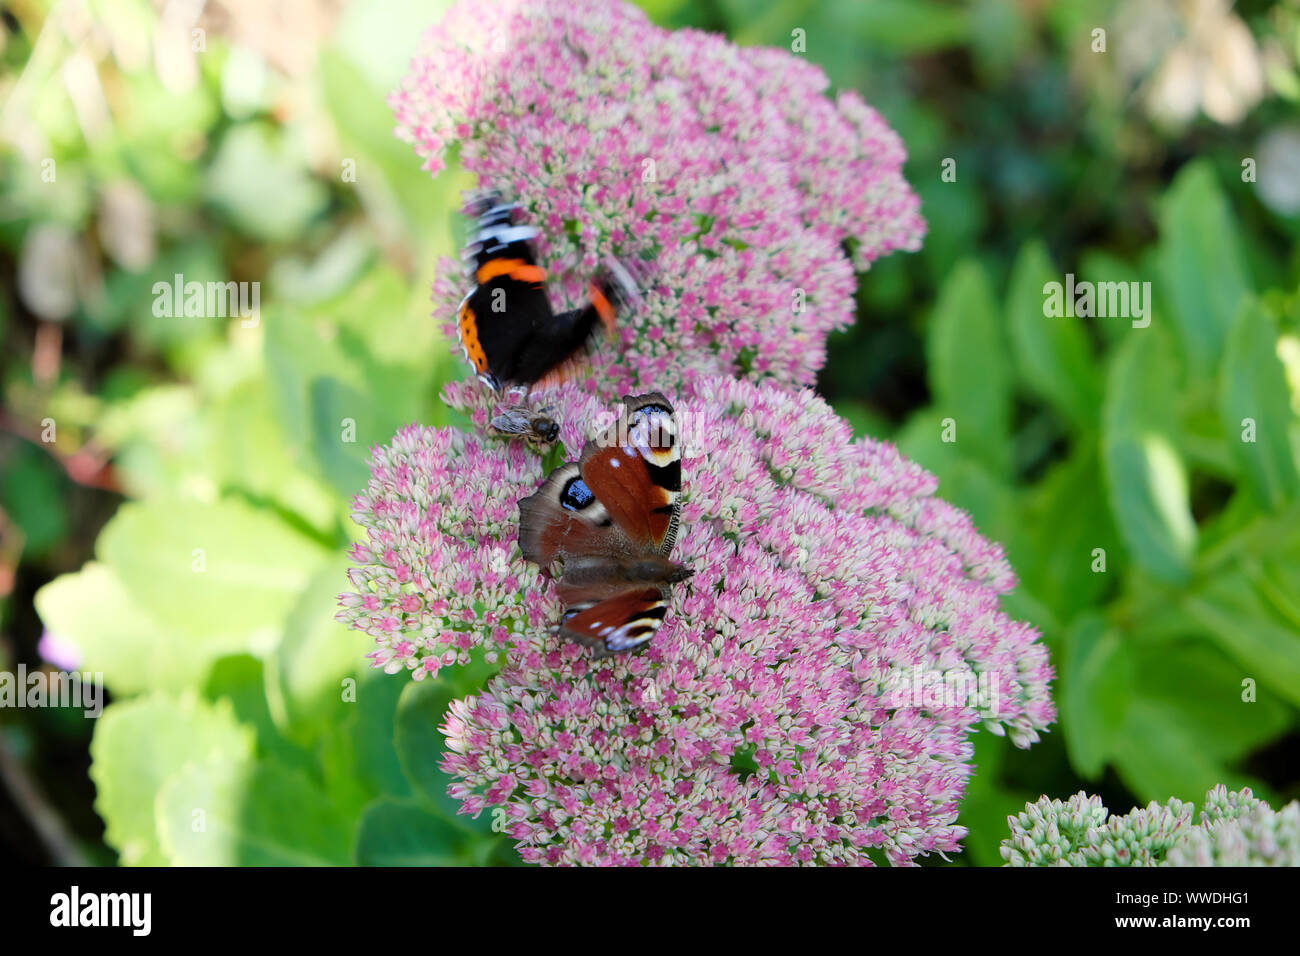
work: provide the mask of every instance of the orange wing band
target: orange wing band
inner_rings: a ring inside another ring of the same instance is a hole
[[[612,333],[615,328],[616,316],[614,308],[602,291],[593,283],[590,287],[590,299],[608,332]]]
[[[505,275],[523,282],[534,284],[539,284],[545,281],[546,277],[545,270],[538,266],[528,264],[520,259],[501,259],[491,261],[479,268],[475,276],[477,282],[482,285],[499,276]]]

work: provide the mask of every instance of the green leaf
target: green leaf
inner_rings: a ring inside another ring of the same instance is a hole
[[[1228,768],[1211,756],[1195,733],[1181,724],[1181,714],[1160,703],[1139,698],[1130,703],[1124,732],[1119,735],[1114,764],[1125,785],[1137,795],[1140,805],[1152,800],[1166,801],[1170,796],[1189,801],[1201,801],[1207,791],[1221,783],[1229,785],[1230,789],[1238,789],[1243,785],[1258,786],[1258,782]]]
[[[1249,570],[1239,566],[1215,575],[1183,600],[1182,607],[1219,645],[1245,669],[1236,678],[1252,678],[1300,707],[1300,622],[1287,620],[1251,580]],[[1251,558],[1246,558],[1246,568],[1250,568]]]
[[[192,462],[199,457],[204,436],[199,414],[200,403],[195,387],[174,385],[153,385],[112,403],[101,414],[96,431],[96,440],[114,451],[114,467],[128,495],[135,498],[165,497],[194,479]],[[168,438],[164,444],[157,440],[162,434]]]
[[[1240,467],[1229,444],[1239,441],[1242,431],[1240,425],[1233,433],[1225,433],[1222,416],[1216,400],[1213,407],[1204,403],[1210,399],[1204,388],[1198,388],[1195,393],[1184,396],[1179,400],[1184,410],[1181,422],[1180,447],[1192,472],[1199,472],[1230,485],[1242,485]]]
[[[1105,620],[1097,614],[1091,613],[1074,620],[1066,637],[1066,654],[1060,682],[1061,724],[1072,766],[1085,778],[1098,779],[1107,760],[1115,753],[1125,726],[1128,706],[1134,692],[1136,667],[1120,634],[1107,628]]]
[[[365,74],[354,78],[384,92],[397,85],[405,77],[409,60],[419,52],[421,35],[430,24],[438,21],[452,4],[450,0],[379,0],[372,3],[349,5],[343,12],[335,40],[341,52]],[[385,114],[381,119],[391,128],[391,116]],[[389,127],[388,138],[395,139]]]
[[[1265,509],[1276,510],[1295,498],[1300,490],[1300,421],[1293,411],[1285,369],[1277,354],[1278,330],[1274,319],[1254,298],[1244,301],[1228,334],[1221,381],[1220,410],[1230,449],[1241,467],[1255,497]]]
[[[34,603],[46,629],[75,644],[82,653],[80,670],[103,673],[105,683],[115,696],[123,697],[153,689],[174,691],[186,686],[196,686],[208,670],[210,656],[174,639],[172,632],[160,626],[128,593],[111,569],[93,560],[76,573],[62,575],[39,590]],[[207,647],[211,653],[220,653],[220,647]]]
[[[1212,377],[1222,353],[1226,334],[1244,296],[1251,290],[1231,212],[1208,161],[1195,161],[1184,167],[1160,202],[1158,212],[1160,239],[1158,249],[1162,299],[1168,304],[1192,373],[1196,376]]]
[[[240,384],[225,394],[206,403],[202,417],[207,439],[202,473],[220,484],[223,491],[243,490],[300,517],[321,532],[329,532],[337,519],[338,498],[326,484],[311,475],[312,459],[300,448],[295,448],[274,414],[270,385],[262,378]]]
[[[1292,722],[1292,711],[1285,702],[1261,687],[1255,700],[1244,700],[1243,678],[1256,675],[1229,660],[1208,642],[1187,639],[1205,629],[1201,612],[1185,613],[1185,607],[1175,605],[1155,617],[1156,629],[1166,636],[1156,636],[1141,624],[1127,639],[1137,671],[1124,729],[1116,744],[1113,763],[1126,784],[1144,801],[1175,796],[1187,800],[1219,782],[1234,790],[1247,785],[1268,796],[1268,785],[1239,769],[1247,755],[1285,734]],[[1236,630],[1251,631],[1255,625],[1243,616],[1232,622]]]
[[[378,359],[370,352],[370,340],[349,323],[334,323],[326,314],[365,314],[375,325],[373,315],[385,316],[383,327],[391,336],[404,329],[399,317],[406,307],[405,296],[396,297],[389,282],[369,279],[342,300],[310,309],[280,309],[268,321],[264,344],[267,368],[274,391],[274,405],[284,432],[296,439],[295,453],[309,453],[315,467],[341,497],[349,498],[361,490],[368,475],[368,447],[390,441],[396,429],[413,422],[439,425],[443,413],[434,411],[432,371],[445,371],[448,363],[436,360],[433,351],[445,351],[430,340],[427,353],[415,338],[408,340],[408,362],[397,363]]]
[[[20,440],[10,441],[5,440],[0,447],[0,506],[24,533],[23,552],[27,559],[41,558],[62,541],[68,531],[69,513],[63,502],[68,482],[46,451]]]
[[[885,439],[891,434],[892,429],[885,417],[876,411],[866,402],[849,398],[843,398],[835,402],[835,409],[852,427],[855,438],[870,437]]]
[[[366,230],[354,226],[338,235],[322,248],[284,255],[272,265],[268,280],[274,289],[277,301],[296,306],[307,306],[328,301],[344,294],[374,265],[376,250],[374,237]]]
[[[373,646],[369,635],[351,629],[335,620],[338,593],[346,584],[345,574],[350,563],[346,557],[336,556],[320,568],[289,615],[284,634],[275,653],[268,659],[267,676],[268,698],[277,723],[290,738],[305,746],[319,737],[322,727],[344,719],[354,705],[344,702],[345,681],[351,680],[355,687],[357,674],[368,666],[364,654]]]
[[[455,814],[458,804],[446,795],[450,777],[439,768],[445,745],[445,738],[439,729],[445,718],[449,703],[456,696],[447,682],[435,678],[406,685],[398,704],[395,725],[395,743],[403,771],[414,786],[429,800],[445,812]]]
[[[722,0],[719,10],[713,5],[687,4],[685,11],[673,11],[665,20],[649,9],[656,22],[675,28],[685,25],[718,30],[717,16],[722,15],[728,36],[741,46],[762,45],[792,50],[798,38],[806,45],[795,50],[825,70],[834,88],[861,87],[874,60],[955,47],[971,35],[971,13],[934,0],[875,0],[871,3],[824,3],[813,0]],[[665,14],[662,3],[652,4]]]
[[[1120,533],[1135,561],[1154,576],[1173,583],[1182,583],[1187,579],[1189,565],[1196,546],[1196,528],[1190,513],[1186,473],[1175,449],[1161,435],[1149,434],[1144,436],[1121,435],[1107,439],[1105,447],[1106,468],[1111,504]]]
[[[106,824],[105,840],[119,852],[123,865],[162,865],[168,861],[158,842],[154,811],[155,799],[167,779],[191,762],[217,756],[244,758],[251,756],[254,742],[252,730],[237,723],[229,706],[208,705],[189,695],[179,700],[158,695],[110,704],[97,722],[91,746],[91,777],[97,789],[95,808]]]
[[[964,854],[973,866],[1001,866],[1000,847],[1006,827],[1007,817],[1023,810],[1026,803],[1035,800],[1037,795],[1029,790],[1005,783],[1004,765],[1010,745],[1006,738],[987,733],[978,733],[973,736],[974,752],[974,771],[960,806],[959,822],[969,828],[969,834],[963,842]]]
[[[1104,283],[1124,283],[1131,289],[1134,283],[1148,281],[1157,270],[1153,266],[1148,270],[1144,261],[1140,269],[1121,259],[1101,250],[1089,250],[1082,255],[1077,273],[1080,281],[1092,282],[1095,288]],[[1098,317],[1091,321],[1109,348],[1119,344],[1127,339],[1132,329],[1131,319],[1111,317],[1104,318]],[[1161,323],[1157,302],[1150,304],[1153,311],[1151,318],[1152,323]],[[1158,298],[1155,294],[1158,290],[1153,285],[1153,298]]]
[[[235,125],[225,133],[208,173],[207,195],[211,202],[229,218],[235,226],[255,239],[271,241],[289,240],[301,235],[311,220],[323,211],[328,201],[328,193],[324,186],[309,175],[305,157],[298,152],[287,138],[281,137],[271,126],[258,122]]]
[[[394,744],[394,720],[399,697],[409,681],[368,668],[356,678],[347,703],[348,714],[342,722],[326,728],[320,740],[319,753],[324,772],[327,789],[336,803],[358,808],[379,796],[410,798],[414,793],[403,771]]]
[[[185,315],[185,296],[173,304],[173,314],[155,315],[154,308],[157,298],[154,288],[155,282],[174,283],[176,275],[181,275],[185,284],[193,283],[224,282],[229,280],[220,250],[213,239],[200,232],[167,249],[144,271],[138,274],[116,271],[109,273],[104,299],[95,304],[91,319],[106,331],[127,324],[133,337],[156,348],[172,350],[174,354],[203,340],[214,341],[221,335],[230,320],[216,309],[204,310],[202,315]]]
[[[157,201],[165,203],[193,203],[192,184],[196,162],[176,147],[177,142],[199,139],[218,122],[220,107],[214,90],[206,83],[196,83],[184,90],[173,89],[162,83],[157,70],[130,70],[122,73],[122,87],[117,94],[130,107],[115,111],[114,122],[119,139],[127,153],[127,164],[134,178],[144,186]],[[149,23],[142,23],[136,28],[143,32],[151,28]],[[90,156],[103,155],[108,151],[94,150]],[[130,8],[123,4],[123,13]]]
[[[257,755],[285,767],[297,769],[309,776],[315,776],[318,771],[314,761],[309,753],[283,736],[272,718],[265,691],[264,663],[260,660],[245,653],[222,658],[214,662],[202,690],[204,697],[211,702],[228,701],[240,723],[254,728],[257,744]]]
[[[384,100],[389,85],[377,89],[364,74],[364,68],[329,47],[321,51],[319,75],[325,102],[339,136],[345,157],[355,161],[359,196],[375,221],[399,224],[414,238],[433,241],[434,224],[443,224],[450,209],[451,183],[429,178],[413,149],[393,136],[393,117]],[[437,16],[426,9],[426,23],[433,23]],[[390,56],[384,58],[387,63],[397,62]]]
[[[429,803],[428,809],[470,837],[469,850],[475,861],[514,865],[520,862],[510,837],[492,830],[492,815],[485,812],[472,819],[460,813],[461,803],[447,793],[452,778],[439,767],[445,751],[445,738],[440,729],[445,720],[450,700],[478,692],[498,667],[477,657],[470,665],[440,674],[438,678],[409,683],[405,688],[398,703],[395,725],[395,742],[402,769],[416,790]]]
[[[340,295],[314,304],[305,313],[319,331],[322,323],[339,328],[338,344],[353,367],[361,369],[363,383],[407,404],[417,400],[410,392],[424,387],[434,366],[445,364],[463,375],[466,369],[460,357],[452,353],[435,318],[431,316],[428,288],[413,289],[411,279],[381,261],[370,268]],[[459,213],[447,208],[439,220],[460,219]],[[400,369],[403,377],[393,380],[394,372]]]
[[[930,283],[941,287],[952,275],[964,256],[969,255],[971,249],[976,248],[987,222],[984,192],[975,184],[974,177],[959,176],[957,182],[945,183],[936,176],[923,176],[914,183],[928,222],[942,223],[943,227],[928,234],[921,255]]]
[[[873,3],[845,4],[845,27],[852,30],[864,45],[899,55],[909,55],[934,51],[959,45],[969,37],[971,30],[971,19],[968,11],[930,0],[873,0]]]
[[[450,701],[478,690],[495,667],[476,661],[454,674],[410,683],[403,692],[398,704],[395,725],[395,743],[403,771],[414,786],[446,815],[456,819],[486,835],[490,834],[486,815],[472,821],[459,815],[459,802],[448,796],[447,790],[452,778],[440,768],[446,739],[439,729],[445,720]]]
[[[1157,578],[1178,584],[1187,580],[1197,541],[1197,529],[1191,513],[1186,470],[1173,439],[1171,397],[1177,393],[1176,377],[1172,362],[1161,349],[1161,338],[1150,329],[1135,330],[1112,360],[1103,417],[1103,458],[1110,502],[1116,526],[1135,563]]]
[[[1113,523],[1100,476],[1101,466],[1099,447],[1091,441],[1078,441],[1068,458],[1052,466],[1039,482],[1019,498],[1017,516],[1034,548],[1028,556],[1008,552],[1025,585],[1042,597],[1062,620],[1067,620],[1100,601],[1117,587],[1114,571],[1124,553]],[[1095,549],[1102,549],[1107,557],[1107,573],[1093,571]]]
[[[327,552],[319,545],[267,512],[230,498],[210,505],[193,502],[128,503],[122,506],[103,531],[96,545],[99,558],[112,569],[131,597],[163,627],[174,630],[173,640],[186,640],[189,652],[200,655],[243,649],[260,654],[278,642],[286,616]]]
[[[194,763],[168,781],[156,800],[157,823],[163,846],[173,864],[193,866],[335,866],[350,863],[353,827],[324,794],[300,774],[273,764],[226,757]]]
[[[360,492],[365,486],[370,474],[368,449],[376,444],[387,443],[394,434],[395,424],[369,399],[359,391],[328,376],[311,380],[309,388],[313,450],[325,478],[341,495],[348,496]]]
[[[1285,734],[1291,723],[1291,710],[1283,700],[1265,692],[1257,693],[1255,701],[1244,700],[1243,669],[1210,643],[1202,640],[1149,641],[1139,632],[1131,641],[1136,670],[1135,696],[1161,705],[1176,716],[1181,727],[1199,740],[1202,750],[1213,758],[1232,764]]]
[[[1154,432],[1172,436],[1177,432],[1178,416],[1174,401],[1180,390],[1179,369],[1169,338],[1157,329],[1132,329],[1111,358],[1108,371],[1102,421],[1104,432],[1111,434],[1128,431],[1138,434]]]
[[[385,800],[368,807],[361,819],[355,852],[355,861],[362,866],[452,866],[473,864],[476,841],[471,832],[450,822],[441,815],[414,803]]]
[[[1041,240],[1023,246],[1012,271],[1008,307],[1011,336],[1021,377],[1030,389],[1078,427],[1091,428],[1097,425],[1101,401],[1101,385],[1086,332],[1078,318],[1045,316],[1044,312],[1045,284],[1061,281]]]
[[[1030,55],[1037,41],[1036,33],[1037,19],[1035,12],[1014,0],[975,0],[965,11],[970,27],[970,50],[977,67],[981,87],[987,89],[997,88],[1009,81],[1026,55]]]
[[[1013,553],[1023,554],[1024,526],[1017,497],[1009,483],[991,473],[986,466],[961,454],[960,442],[943,442],[945,429],[939,413],[931,408],[913,414],[897,435],[896,445],[906,457],[933,472],[939,479],[941,497],[968,512],[982,533],[1000,541]],[[957,437],[961,438],[961,425],[957,424]]]
[[[979,459],[997,475],[1006,475],[1010,462],[1009,434],[1011,411],[1010,374],[995,301],[982,267],[968,259],[957,266],[942,287],[932,318],[928,345],[930,386],[934,396],[934,408],[942,417],[955,419],[957,451]]]

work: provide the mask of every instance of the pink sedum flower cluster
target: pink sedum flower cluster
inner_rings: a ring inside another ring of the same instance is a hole
[[[672,396],[684,445],[680,532],[671,558],[696,572],[674,588],[664,623],[643,652],[600,660],[554,634],[561,610],[549,577],[521,558],[517,501],[535,491],[547,469],[523,444],[487,437],[491,401],[473,380],[447,386],[443,397],[472,420],[475,432],[408,426],[374,454],[372,478],[354,503],[353,519],[365,529],[338,618],[375,638],[374,665],[421,680],[481,652],[502,667],[479,694],[451,703],[444,767],[465,813],[503,806],[509,831],[528,862],[610,864],[900,864],[960,848],[957,808],[972,768],[970,734],[979,724],[1027,747],[1053,719],[1046,651],[1034,630],[1003,615],[998,598],[1015,584],[1001,549],[981,539],[966,515],[933,496],[937,481],[886,444],[860,439],[807,386],[823,363],[826,335],[853,320],[854,273],[889,251],[918,248],[924,227],[902,174],[903,146],[880,117],[851,92],[828,100],[824,73],[782,50],[741,49],[707,33],[656,29],[636,8],[610,0],[503,0],[456,4],[432,32],[394,102],[400,129],[436,173],[451,147],[482,184],[518,201],[541,233],[537,248],[558,309],[574,305],[601,264],[614,257],[645,277],[643,296],[620,320],[620,340],[597,349],[588,378],[545,392],[569,460],[613,418],[611,403],[624,393],[657,390]],[[433,296],[451,334],[464,283],[457,265],[444,262]]]
[[[560,611],[550,583],[524,562],[516,544],[518,498],[535,490],[543,471],[536,457],[511,444],[446,429],[408,428],[377,454],[374,475],[354,514],[369,534],[340,617],[377,637],[379,663],[426,674],[482,645],[505,663],[481,694],[454,703],[444,728],[450,743],[443,767],[458,779],[451,789],[468,814],[501,805],[525,860],[546,863],[758,864],[908,862],[922,854],[959,850],[958,804],[971,771],[971,731],[980,723],[1026,747],[1053,718],[1046,651],[1032,628],[1006,618],[997,600],[1015,581],[1000,549],[980,538],[965,514],[933,497],[937,481],[886,444],[853,437],[847,424],[811,392],[718,377],[700,380],[694,397],[676,403],[685,447],[681,531],[672,557],[696,573],[674,589],[667,618],[645,652],[602,660],[552,634]],[[613,411],[570,385],[553,393],[570,458]],[[982,690],[965,698],[910,695],[916,672],[960,677],[959,685]],[[466,407],[468,384],[448,388],[448,400]]]
[[[621,339],[598,350],[592,361],[603,398],[656,389],[673,394],[711,372],[811,385],[825,360],[825,337],[854,320],[854,272],[895,249],[917,250],[924,232],[917,199],[900,173],[906,155],[897,134],[852,91],[828,99],[825,73],[797,55],[779,50],[737,47],[710,33],[656,28],[638,8],[613,0],[477,0],[455,4],[428,36],[402,88],[392,96],[400,136],[412,142],[429,170],[437,172],[454,146],[465,169],[523,206],[526,220],[540,227],[539,257],[550,274],[557,309],[574,306],[603,260],[609,256],[654,270],[641,303],[621,318]],[[434,289],[435,312],[455,342],[454,316],[466,284],[458,263],[444,259]]]
[[[352,520],[365,530],[368,541],[351,546],[349,556],[355,565],[347,574],[354,591],[341,594],[338,620],[375,638],[371,661],[391,674],[407,671],[417,680],[436,675],[443,666],[468,663],[473,648],[485,649],[493,663],[529,623],[556,619],[558,605],[543,600],[536,567],[523,561],[517,542],[519,499],[535,492],[545,473],[541,460],[520,441],[507,442],[487,436],[488,417],[476,381],[448,384],[443,398],[472,418],[474,434],[457,428],[433,428],[411,425],[399,430],[390,444],[372,449],[372,474],[366,489],[353,500]],[[586,437],[584,427],[603,407],[575,386],[565,386],[560,442],[579,450]]]

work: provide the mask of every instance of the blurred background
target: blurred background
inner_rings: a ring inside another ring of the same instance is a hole
[[[505,862],[510,855],[487,825],[451,821],[437,762],[436,716],[456,685],[411,688],[365,671],[366,640],[331,620],[351,533],[346,502],[364,484],[366,449],[409,421],[444,425],[440,384],[464,373],[428,314],[433,261],[459,247],[459,192],[473,183],[453,166],[433,181],[393,131],[386,100],[440,0],[26,1],[0,6],[0,669],[80,668],[104,673],[112,704],[98,726],[75,709],[0,709],[0,854],[27,863],[265,862],[251,839],[232,839],[220,856],[157,828],[150,808],[199,786],[254,831],[256,800],[294,808],[293,848],[306,862]],[[1300,71],[1300,0],[971,0],[645,0],[656,23],[721,31],[738,43],[788,47],[795,28],[836,89],[857,88],[902,136],[930,230],[921,253],[887,257],[860,279],[858,323],[833,339],[819,388],[860,433],[890,440],[941,477],[940,494],[970,511],[984,534],[1005,544],[1022,581],[1005,606],[1041,629],[1058,672],[1059,723],[1029,752],[982,731],[962,822],[972,830],[959,864],[997,864],[1007,816],[1038,796],[1098,792],[1114,812],[1173,796],[1199,801],[1213,784],[1250,785],[1277,806],[1300,795]],[[1070,274],[1095,281],[1151,281],[1155,300],[1151,328],[1135,333],[1125,319],[1045,319],[1042,286]],[[155,315],[153,284],[181,273],[186,281],[261,282],[260,320]],[[195,752],[254,762],[237,787],[184,770]],[[340,711],[337,687],[349,677],[372,689],[365,705]],[[955,445],[941,442],[941,421],[958,410],[972,426]],[[337,441],[340,418],[355,420],[356,442]],[[423,857],[406,853],[413,832],[428,835]],[[212,566],[199,587],[191,562]]]

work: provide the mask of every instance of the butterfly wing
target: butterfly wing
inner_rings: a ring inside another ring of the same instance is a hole
[[[557,315],[553,312],[545,286],[546,274],[536,261],[533,245],[538,229],[514,223],[516,206],[504,201],[496,191],[487,191],[470,200],[464,211],[477,218],[477,231],[463,254],[471,262],[475,287],[458,309],[458,333],[464,353],[482,380],[496,391],[512,383],[526,386],[557,384],[576,375],[598,329],[613,332],[618,306],[639,299],[636,277],[617,260],[608,259],[602,272],[590,285],[584,306]]]
[[[661,586],[629,584],[601,601],[577,603],[567,606],[560,627],[562,635],[593,649],[597,658],[637,649],[650,641],[662,622],[667,608],[667,589]]]
[[[609,553],[618,547],[612,536],[617,535],[606,509],[584,482],[578,464],[570,462],[552,471],[537,492],[519,501],[520,521],[519,541],[524,557],[546,569],[559,557],[571,554]]]
[[[615,332],[619,309],[640,298],[629,272],[614,260],[610,260],[604,273],[589,285],[586,302],[582,307],[558,314],[549,322],[537,329],[518,370],[519,380],[545,387],[556,385],[576,377],[601,330],[611,335]]]
[[[535,327],[526,347],[518,358],[514,374],[516,381],[548,387],[573,379],[580,371],[602,319],[594,307],[590,306],[558,314]]]
[[[676,580],[677,566],[656,556],[638,561],[625,558],[629,544],[618,528],[614,527],[603,506],[584,484],[576,464],[570,463],[555,469],[537,493],[521,500],[520,545],[526,559],[548,568],[557,557],[564,556],[564,573],[557,583],[557,595],[566,608],[559,629],[562,636],[594,649],[597,658],[636,649],[649,641],[662,621],[667,605],[667,583]]]
[[[482,380],[496,391],[518,379],[517,365],[536,329],[546,327],[555,317],[545,288],[546,273],[536,262],[532,244],[539,231],[534,227],[514,224],[515,206],[504,202],[498,193],[488,192],[470,202],[466,211],[477,217],[477,230],[464,252],[475,286],[458,307],[458,336],[466,357]]]
[[[634,545],[662,555],[669,554],[676,538],[680,508],[681,466],[676,417],[672,406],[661,393],[624,398],[625,410],[616,422],[585,447],[579,463],[581,480],[603,507],[608,517]]]
[[[467,359],[489,386],[498,390],[507,383],[530,380],[521,374],[520,366],[530,351],[530,342],[538,329],[547,327],[555,318],[544,286],[545,272],[539,267],[514,258],[491,261],[476,271],[476,287],[463,301],[458,312],[458,330],[460,342]]]
[[[557,595],[566,607],[559,628],[561,635],[594,649],[597,657],[633,650],[649,642],[663,620],[672,583],[686,579],[691,572],[667,559],[677,533],[681,475],[676,420],[671,404],[659,393],[625,399],[625,410],[618,420],[585,448],[579,463],[566,463],[553,471],[535,494],[520,500],[520,544],[525,558],[548,569],[559,557],[564,559],[564,571],[557,584]]]

